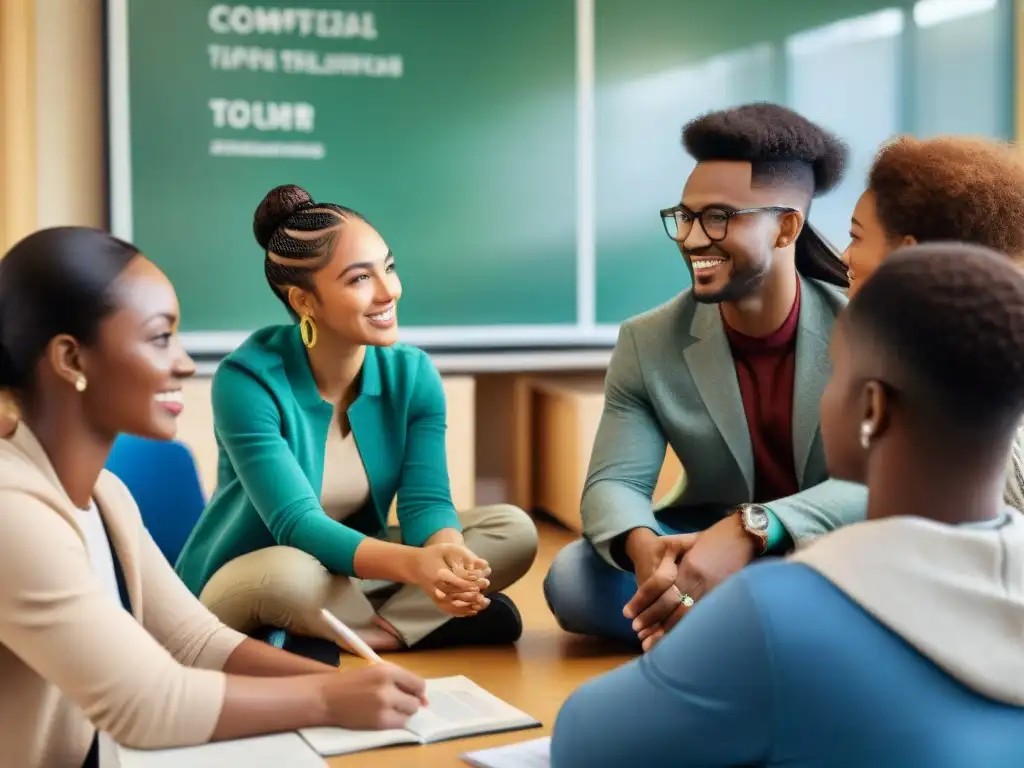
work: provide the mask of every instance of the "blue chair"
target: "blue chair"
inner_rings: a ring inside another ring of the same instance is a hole
[[[192,454],[184,444],[176,441],[156,441],[122,434],[117,438],[105,467],[121,479],[132,494],[140,510],[143,522],[168,561],[174,564],[205,506],[205,497]],[[340,664],[340,650],[336,644],[322,639],[298,636],[278,628],[268,626],[257,629],[251,636],[273,646],[334,666]]]
[[[206,499],[192,454],[184,444],[176,441],[158,441],[122,434],[116,440],[105,467],[125,483],[139,507],[144,524],[169,562],[174,564],[205,506]]]

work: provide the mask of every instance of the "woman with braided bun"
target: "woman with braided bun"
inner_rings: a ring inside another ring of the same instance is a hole
[[[177,571],[205,605],[226,624],[247,634],[273,627],[287,631],[284,647],[337,657],[331,631],[318,616],[325,607],[349,625],[375,650],[514,642],[521,635],[521,619],[515,605],[501,592],[527,572],[536,555],[537,535],[532,519],[514,506],[500,505],[456,512],[450,494],[445,451],[445,400],[440,376],[424,351],[397,343],[398,303],[402,293],[395,257],[383,238],[357,211],[336,204],[315,202],[298,186],[281,186],[270,191],[255,211],[254,234],[264,253],[264,269],[269,286],[296,322],[260,329],[223,361],[213,379],[213,412],[220,455],[218,488],[180,555]],[[388,529],[388,514],[397,494],[398,527]]]
[[[996,140],[968,137],[946,136],[923,140],[903,135],[882,146],[868,174],[868,187],[857,203],[851,219],[850,243],[842,257],[849,269],[851,297],[856,294],[879,265],[899,246],[940,241],[958,241],[985,246],[1001,253],[1020,265],[1024,259],[1024,156],[1017,147]],[[1008,504],[1024,512],[1024,428],[1019,430],[1008,466],[1004,498]]]

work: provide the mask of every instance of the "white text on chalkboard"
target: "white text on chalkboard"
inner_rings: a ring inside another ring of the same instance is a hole
[[[344,53],[324,53],[302,50],[283,50],[279,52],[282,71],[291,74],[384,77],[401,77],[403,73],[403,59],[400,55],[384,56]]]
[[[298,132],[309,133],[314,130],[315,116],[315,108],[309,103],[270,102],[220,98],[211,98],[208,103],[212,114],[214,127],[238,130],[254,129],[260,131]]]
[[[323,53],[310,50],[275,49],[255,46],[240,46],[209,44],[207,48],[211,69],[229,71],[283,72],[287,74],[321,76],[400,78],[404,75],[404,60],[400,54],[380,55],[362,53],[332,52]]]
[[[338,10],[327,10],[218,4],[212,7],[208,14],[208,26],[214,33],[245,35],[257,34],[290,35],[308,37],[375,40],[378,36],[374,14],[369,12],[349,12]]]

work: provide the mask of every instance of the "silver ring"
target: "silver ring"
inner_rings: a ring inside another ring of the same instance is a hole
[[[676,586],[676,591],[679,598],[680,603],[685,607],[690,608],[694,603],[693,598],[689,594],[681,592]]]

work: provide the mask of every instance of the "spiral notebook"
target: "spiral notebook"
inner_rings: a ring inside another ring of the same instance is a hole
[[[464,676],[454,676],[426,681],[428,705],[411,718],[403,729],[380,731],[354,731],[337,728],[314,728],[304,729],[298,732],[316,752],[323,756],[334,756],[398,745],[427,744],[435,742],[484,734],[533,728],[541,726],[539,721],[496,697]]]

